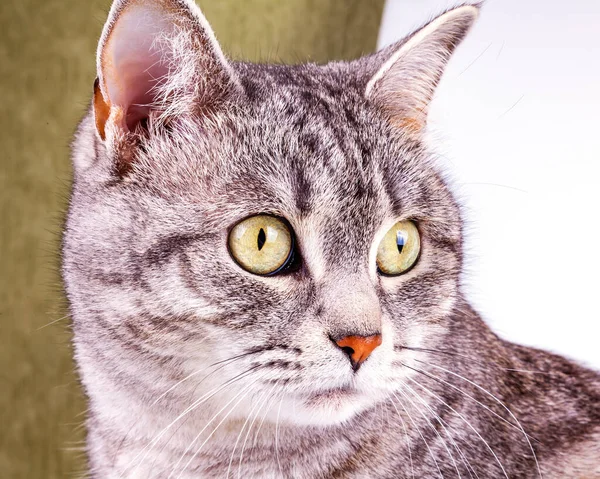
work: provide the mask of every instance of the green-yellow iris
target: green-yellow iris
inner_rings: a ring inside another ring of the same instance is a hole
[[[231,254],[237,263],[244,269],[252,273],[260,275],[266,275],[276,272],[286,264],[292,252],[293,240],[289,227],[281,220],[273,216],[260,214],[246,219],[237,224],[230,232],[228,243]]]
[[[377,265],[379,269],[383,274],[392,276],[399,275],[408,271],[415,263],[419,255],[420,249],[420,237],[418,229],[412,221],[400,221],[395,224],[386,234],[378,246],[377,259]]]

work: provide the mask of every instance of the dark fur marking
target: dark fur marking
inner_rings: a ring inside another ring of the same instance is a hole
[[[173,254],[178,254],[192,243],[206,239],[208,235],[195,234],[197,235],[174,235],[164,238],[159,239],[154,245],[145,252],[144,257],[145,261],[150,265],[161,265],[169,261]]]

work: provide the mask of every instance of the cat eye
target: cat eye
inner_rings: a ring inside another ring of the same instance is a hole
[[[405,273],[413,267],[419,255],[420,249],[420,237],[419,232],[415,224],[411,221],[398,221],[385,235],[378,247],[376,262],[379,270],[383,275],[394,276]]]
[[[270,215],[261,214],[247,218],[235,225],[229,234],[228,243],[230,254],[239,266],[249,272],[259,275],[270,275],[280,272],[292,261],[294,241],[290,227],[282,220]]]

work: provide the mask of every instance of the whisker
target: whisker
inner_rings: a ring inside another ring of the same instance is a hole
[[[466,72],[479,58],[483,56],[486,52],[493,44],[493,42],[490,42],[485,49],[482,50],[459,74],[459,76]]]
[[[432,430],[434,431],[441,441],[449,456],[457,472],[459,479],[462,477],[456,463],[455,459],[442,436],[427,417],[423,412],[410,398],[410,397],[401,390],[397,391],[404,396],[421,415]],[[405,383],[402,383],[402,387],[403,386],[409,389],[411,388]],[[416,395],[416,393],[412,392]]]
[[[476,360],[466,355],[447,350],[435,349],[419,347],[413,347],[399,344],[395,346],[407,350],[418,352],[431,353],[452,356],[463,358],[468,360],[483,367],[488,368],[490,365]],[[493,366],[496,366],[495,362]]]
[[[256,432],[253,439],[253,443],[252,448],[256,445],[260,431],[265,421],[267,415],[273,405],[278,398],[278,396],[277,395],[270,399],[270,400],[266,408]]]
[[[429,394],[433,396],[452,411],[467,424],[468,427],[475,432],[479,439],[483,442],[494,457],[496,461],[499,465],[506,479],[508,479],[508,476],[501,462],[487,441],[481,435],[471,424],[466,418],[436,394],[426,387],[419,383],[415,383],[420,387]]]
[[[405,422],[402,417],[397,410],[398,414],[399,419],[400,417],[402,428],[403,426],[404,433],[406,438],[407,446],[411,468],[411,475],[413,479],[414,479],[414,467],[413,463],[411,446],[409,437],[407,431],[406,427]],[[395,404],[394,407],[395,409]]]
[[[180,429],[185,423],[187,419],[183,420],[174,430],[171,435],[164,443],[158,454],[159,456]],[[207,375],[198,383],[195,389],[197,389],[203,381],[216,372],[226,366],[225,363],[218,368]],[[241,355],[231,358],[225,361],[232,361],[238,359],[244,355]],[[224,361],[220,361],[208,367],[210,367],[221,363]],[[209,369],[205,368],[204,370]],[[154,460],[153,463],[154,465]]]
[[[119,476],[119,478],[122,478],[126,471],[142,456],[141,460],[137,464],[136,469],[143,462],[154,447],[166,432],[176,423],[204,402],[212,397],[226,387],[248,375],[259,366],[255,366],[239,374],[218,387],[213,389],[202,396],[186,409],[176,418],[170,423],[149,443],[134,457]]]
[[[548,375],[554,375],[555,373],[547,371],[541,371],[529,370],[510,368],[506,368],[505,370],[507,371],[525,373],[537,374]]]
[[[34,331],[38,331],[52,325],[70,317],[72,315],[68,314],[60,318],[53,320],[48,323],[41,326],[35,329],[37,330]]]
[[[475,402],[487,411],[508,425],[512,427],[520,432],[523,432],[519,426],[506,419],[486,405],[478,400],[473,396],[467,392],[455,385],[429,372],[426,372],[417,368],[409,366],[409,365],[402,363],[402,366],[415,371],[437,382],[448,386],[454,389]]]
[[[433,415],[440,424],[446,433],[451,442],[453,446],[461,457],[471,477],[473,477],[471,471],[472,467],[462,451],[456,442],[446,426],[450,427],[435,411],[416,391],[405,383],[403,383],[403,386],[413,393]],[[417,381],[410,377],[406,378],[417,384],[419,384]],[[478,478],[477,473],[473,470],[473,471]]]
[[[425,352],[453,356],[463,358],[467,360],[471,363],[477,364],[485,368],[489,368],[490,364],[487,364],[477,360],[467,355],[461,354],[456,352],[445,350],[424,348],[420,347],[412,347],[404,345],[397,345],[397,347],[408,350],[418,352]],[[551,375],[554,373],[545,371],[527,370],[517,369],[500,367],[496,362],[492,363],[494,367],[499,367],[501,370],[515,372],[519,372],[537,374],[544,374]]]
[[[525,431],[519,420],[517,418],[507,406],[495,396],[484,388],[472,381],[454,372],[448,370],[440,366],[429,363],[429,365],[436,368],[444,371],[467,382],[472,385],[476,387],[483,392],[492,398],[505,409],[516,422],[518,425],[526,440],[533,455],[533,456],[539,476],[542,477],[541,469],[535,452],[528,435]],[[428,363],[418,360],[414,361],[420,362],[427,365]]]
[[[220,361],[215,362],[204,368],[193,372],[179,381],[169,388],[154,401],[150,406],[151,407],[155,406],[159,401],[178,386],[196,375],[207,370],[212,367],[220,364],[224,364],[207,375],[196,385],[196,389],[209,377],[221,369],[227,364],[248,355],[257,352],[255,351],[250,351],[250,352],[231,357]],[[181,424],[173,433],[169,439],[165,443],[159,452],[162,452],[167,445],[180,428]],[[132,426],[127,434],[121,442],[122,445],[135,425]],[[188,409],[181,414],[187,414],[187,412],[192,412]],[[129,465],[125,468],[127,469],[132,466]]]
[[[234,361],[255,353],[254,350],[250,352],[244,353],[239,355],[228,358],[227,359],[215,362],[208,366],[202,369],[195,371],[179,381],[169,388],[154,401],[151,405],[152,406],[156,405],[158,402],[179,385],[193,377],[198,374],[207,370],[208,369],[217,365],[221,366],[210,373],[200,381],[196,387],[200,385],[206,379],[230,363]]]
[[[472,477],[468,462],[462,451],[458,446],[452,435],[449,430],[446,426],[450,427],[423,398],[412,388],[406,383],[402,383],[402,386],[408,389],[408,391],[412,393],[430,412],[443,429],[451,444],[457,452],[461,458],[466,467],[471,477]],[[461,473],[457,470],[459,477],[461,477]],[[456,469],[456,463],[453,458],[453,460]],[[408,378],[410,379],[414,382],[413,378]]]
[[[282,396],[279,405],[276,421],[275,432],[275,449],[278,466],[279,471],[282,475],[283,478],[282,469],[279,454],[279,443],[278,441],[279,421],[282,403],[283,401],[283,394]]]
[[[272,388],[265,397],[264,401],[261,404],[256,412],[248,429],[243,443],[238,463],[238,477],[242,478],[241,471],[243,456],[247,442],[253,426],[254,425],[262,407],[266,405],[271,398],[271,394],[278,384],[279,383],[275,383]]]
[[[394,392],[391,392],[396,399],[407,415],[409,419],[413,424],[417,432],[423,441],[429,452],[429,453],[433,460],[438,470],[440,477],[443,479],[443,475],[435,457],[429,445],[422,434],[419,428],[406,408],[402,402]],[[398,413],[399,415],[399,412],[396,407],[392,400],[392,404]]]
[[[238,435],[234,445],[226,474],[224,478],[228,479],[236,449],[240,439],[253,413],[256,408],[260,403],[261,399],[267,394],[267,391],[263,391],[260,396],[255,405],[251,408],[245,421]]]
[[[200,436],[206,429],[235,399],[241,395],[240,399],[231,407],[229,411],[221,420],[204,441],[184,466],[178,476],[179,479],[185,471],[197,456],[203,447],[214,434],[220,426],[229,416],[241,401],[245,399],[252,391],[251,387],[259,381],[263,377],[259,377],[248,386],[248,389],[244,389],[236,394],[227,404],[224,405],[202,429],[191,442],[175,465],[171,473],[167,479],[170,479],[183,458],[188,453],[192,446]]]

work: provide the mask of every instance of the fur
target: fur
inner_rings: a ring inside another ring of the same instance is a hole
[[[464,300],[459,279],[462,266],[462,225],[459,207],[423,140],[424,114],[446,63],[476,17],[477,7],[460,7],[445,14],[406,40],[357,61],[289,66],[229,62],[223,55],[204,17],[190,0],[116,0],[98,49],[99,93],[107,111],[91,108],[79,127],[73,146],[75,178],[64,239],[63,274],[72,311],[76,360],[89,401],[87,448],[91,475],[96,478],[241,477],[348,478],[494,477],[527,478],[600,477],[600,375],[550,353],[507,343],[494,334]],[[287,273],[263,278],[240,269],[227,250],[227,232],[241,219],[261,212],[283,217],[294,227],[300,266]],[[375,253],[381,237],[400,218],[417,222],[423,246],[417,265],[405,275],[384,278],[376,272]],[[381,333],[383,341],[356,373],[330,336]],[[163,65],[138,89],[145,69],[136,70],[137,82],[128,82],[125,72],[132,37],[142,42],[130,54],[141,65]],[[130,21],[138,18],[160,18],[159,23]],[[135,104],[141,92],[146,103]]]

